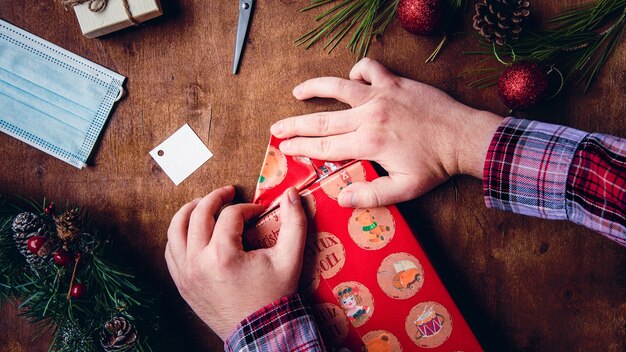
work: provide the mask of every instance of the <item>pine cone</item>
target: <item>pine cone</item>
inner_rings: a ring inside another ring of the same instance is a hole
[[[484,37],[489,41],[502,46],[511,41],[517,40],[523,28],[530,13],[529,9],[530,3],[525,0],[483,0],[475,5],[476,13],[473,18],[473,27]]]
[[[18,250],[25,257],[27,262],[34,271],[46,264],[51,259],[47,257],[55,250],[56,241],[54,241],[53,234],[54,229],[51,224],[45,221],[35,214],[28,212],[24,212],[17,215],[14,220],[12,226],[14,233],[14,239]],[[28,239],[33,236],[43,236],[49,239],[41,248],[37,254],[31,252],[28,248]]]
[[[26,233],[30,233],[35,231],[42,227],[43,221],[40,217],[33,213],[29,212],[24,212],[17,215],[12,223],[12,227],[14,232]]]
[[[135,328],[129,320],[122,316],[117,316],[105,323],[104,328],[101,333],[101,345],[106,352],[120,352],[127,351],[133,348],[136,343],[138,338],[138,334]]]
[[[81,217],[82,215],[79,208],[73,208],[65,212],[60,216],[55,217],[55,219],[57,230],[57,235],[59,239],[66,242],[70,242],[74,240],[80,234],[81,230],[80,228],[82,225]]]

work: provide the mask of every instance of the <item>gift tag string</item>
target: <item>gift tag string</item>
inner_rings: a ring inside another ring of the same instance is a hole
[[[88,7],[90,11],[94,12],[98,12],[103,10],[107,5],[108,0],[60,0],[61,4],[67,9],[71,7],[85,3],[88,3]],[[128,0],[121,0],[125,11],[127,16],[131,23],[135,26],[139,24],[132,15],[129,7]]]

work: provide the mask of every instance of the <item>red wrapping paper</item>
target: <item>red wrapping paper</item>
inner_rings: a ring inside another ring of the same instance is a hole
[[[260,204],[270,209],[277,205],[278,200],[284,191],[289,187],[295,187],[299,192],[318,178],[312,160],[304,157],[298,157],[286,156],[280,151],[278,147],[282,139],[272,137],[265,156],[260,176],[258,181],[254,198],[254,203]]]
[[[363,209],[341,208],[336,201],[339,192],[353,182],[370,181],[379,177],[369,162],[363,161],[328,163],[321,161],[309,161],[311,167],[302,167],[303,159],[297,161],[284,156],[288,162],[269,166],[272,171],[278,166],[286,174],[282,181],[269,188],[258,190],[254,201],[264,205],[277,204],[276,200],[288,187],[296,186],[300,191],[309,221],[309,228],[299,289],[310,301],[327,348],[331,351],[347,350],[352,351],[410,351],[424,349],[436,351],[481,351],[481,347],[402,216],[395,206]],[[275,243],[280,229],[280,208],[273,208],[243,235],[246,248],[272,247]],[[280,140],[272,138],[267,152],[276,154]],[[281,160],[275,154],[272,160]]]

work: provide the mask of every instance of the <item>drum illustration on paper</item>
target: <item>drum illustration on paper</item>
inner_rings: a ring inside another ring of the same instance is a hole
[[[421,303],[412,308],[405,322],[405,328],[407,333],[416,345],[425,348],[433,348],[441,345],[448,339],[452,331],[452,320],[447,310],[440,304],[432,301]]]

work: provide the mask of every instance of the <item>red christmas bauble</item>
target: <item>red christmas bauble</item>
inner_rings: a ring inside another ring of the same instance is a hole
[[[400,0],[397,9],[397,17],[402,27],[409,32],[418,35],[423,35],[432,34],[440,24],[443,17],[442,14],[444,6],[444,1],[440,0]]]
[[[546,97],[548,89],[548,76],[545,70],[539,65],[535,63],[525,62],[523,63],[515,63],[503,71],[498,80],[498,95],[505,105],[512,109],[528,109],[542,102]]]
[[[60,266],[66,266],[70,264],[74,261],[74,256],[69,251],[62,249],[61,249],[53,254],[53,258],[56,264]]]
[[[47,238],[43,236],[33,236],[27,239],[27,246],[30,251],[34,254],[38,254],[39,250],[40,250],[47,240]]]
[[[78,299],[82,298],[87,292],[87,287],[85,284],[79,283],[75,283],[72,287],[71,292],[71,296]]]

